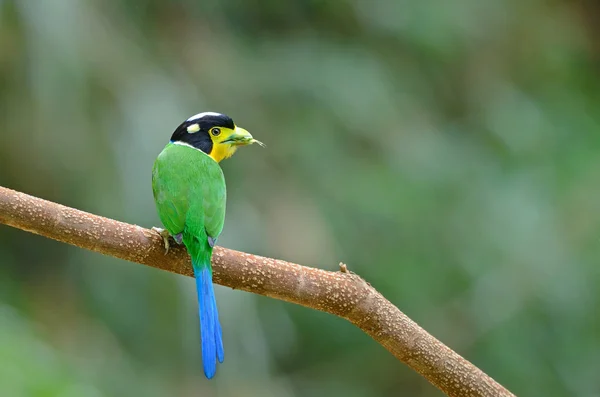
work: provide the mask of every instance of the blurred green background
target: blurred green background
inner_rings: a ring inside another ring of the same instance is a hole
[[[253,145],[222,163],[228,183],[228,213],[220,245],[335,271],[340,260],[365,278],[420,325],[517,394],[533,396],[600,396],[600,56],[597,3],[589,1],[390,0],[222,1],[0,0],[0,185],[108,217],[148,227],[159,224],[150,185],[152,163],[178,124],[190,115],[210,109],[226,113],[269,147],[265,150]],[[5,396],[441,396],[440,392],[352,325],[333,316],[248,293],[217,287],[227,358],[213,381],[204,380],[201,367],[197,309],[193,280],[78,249],[0,225],[0,395]]]

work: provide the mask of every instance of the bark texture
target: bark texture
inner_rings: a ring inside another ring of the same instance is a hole
[[[270,258],[253,255],[216,246],[212,259],[215,282],[222,285],[294,303],[342,317],[359,327],[399,359],[449,396],[514,396],[510,392],[479,369],[428,333],[409,318],[360,277],[348,271],[345,265],[340,264],[340,272],[326,271]],[[0,223],[103,254],[188,276],[193,276],[189,258],[184,248],[174,245],[166,256],[162,239],[156,232],[137,226],[98,216],[0,187]]]

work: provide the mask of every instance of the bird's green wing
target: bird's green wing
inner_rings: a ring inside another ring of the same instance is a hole
[[[175,235],[182,232],[186,229],[191,234],[199,236],[205,233],[214,239],[218,237],[223,228],[226,205],[226,190],[224,177],[221,168],[214,160],[204,153],[196,149],[185,146],[173,144],[168,144],[155,161],[152,182],[154,197],[161,221],[170,234]]]
[[[206,159],[205,176],[203,180],[204,202],[203,200],[204,220],[204,226],[208,236],[212,237],[213,241],[217,239],[223,229],[226,209],[226,187],[223,173],[218,163],[207,155],[201,153]]]

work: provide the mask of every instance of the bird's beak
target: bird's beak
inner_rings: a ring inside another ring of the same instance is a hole
[[[251,134],[246,130],[240,127],[236,127],[232,135],[228,136],[230,137],[221,143],[229,143],[232,145],[240,146],[249,145],[255,143],[259,144],[259,145],[264,147],[265,145],[261,142],[253,138]]]

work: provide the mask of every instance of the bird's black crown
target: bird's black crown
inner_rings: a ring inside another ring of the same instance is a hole
[[[191,117],[179,125],[172,135],[170,141],[173,143],[178,142],[185,143],[203,151],[207,154],[211,153],[213,146],[213,142],[210,135],[209,130],[214,127],[222,127],[232,129],[236,128],[233,121],[228,115],[211,112],[204,112]],[[189,132],[187,128],[196,124],[200,128],[195,132]]]

